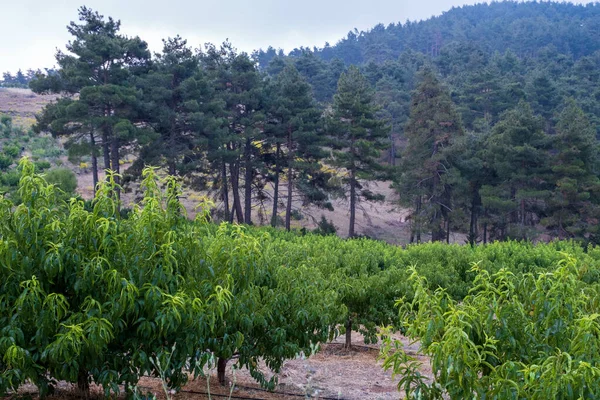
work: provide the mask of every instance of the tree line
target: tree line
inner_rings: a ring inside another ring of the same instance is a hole
[[[293,65],[286,65],[276,74],[269,76],[262,73],[248,54],[237,52],[228,42],[220,46],[207,45],[203,51],[197,53],[180,37],[165,39],[163,51],[152,57],[146,43],[139,38],[128,38],[119,33],[120,23],[84,7],[80,11],[80,23],[72,22],[68,29],[74,38],[67,46],[68,53],[57,53],[58,74],[39,76],[30,86],[37,93],[64,93],[64,97],[45,108],[37,122],[36,129],[67,137],[67,147],[90,154],[95,187],[98,182],[98,170],[104,168],[119,173],[123,152],[136,151],[139,156],[130,172],[135,175],[147,164],[164,166],[170,174],[185,176],[196,188],[214,190],[221,201],[221,218],[251,225],[254,202],[266,200],[268,183],[273,187],[272,225],[277,226],[282,189],[286,192],[284,226],[290,230],[294,198],[300,198],[303,203],[331,208],[328,193],[335,191],[348,193],[354,216],[356,202],[363,194],[359,180],[372,176],[385,133],[383,121],[376,119],[373,92],[366,79],[357,68],[350,68],[339,78],[339,90],[330,108],[322,109],[314,100],[311,87]],[[332,184],[333,170],[324,167],[325,160],[348,172],[340,175],[339,184]],[[354,223],[351,217],[350,234],[354,235]],[[122,183],[116,174],[117,184]]]
[[[367,189],[365,182],[379,179],[392,181],[403,206],[411,208],[411,242],[448,240],[452,231],[467,232],[470,244],[513,238],[535,238],[543,228],[553,237],[595,240],[598,211],[597,146],[596,136],[599,111],[594,95],[600,88],[599,77],[594,72],[597,55],[567,58],[550,46],[531,58],[521,58],[512,52],[489,54],[476,45],[450,42],[433,55],[407,50],[394,59],[348,67],[343,59],[325,60],[320,53],[310,51],[266,57],[260,51],[251,55],[237,52],[229,42],[219,46],[209,44],[196,52],[180,36],[165,40],[162,52],[152,56],[143,40],[119,34],[120,23],[84,7],[80,9],[80,21],[67,27],[74,38],[67,46],[68,53],[57,53],[58,71],[54,74],[40,74],[29,86],[38,93],[62,93],[66,96],[46,107],[35,129],[66,137],[69,150],[90,154],[95,187],[99,168],[119,172],[123,153],[135,152],[138,157],[123,179],[138,175],[145,164],[164,166],[170,174],[182,176],[197,189],[212,191],[219,198],[219,218],[250,224],[256,203],[270,203],[270,224],[291,227],[295,199],[329,209],[334,195],[349,198],[349,234],[354,237],[357,203],[361,200],[382,200],[382,196]]]

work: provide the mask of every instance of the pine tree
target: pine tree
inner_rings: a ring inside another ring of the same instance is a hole
[[[377,107],[375,106],[373,92],[366,79],[356,66],[351,66],[347,72],[341,74],[338,84],[338,88],[334,98],[328,129],[331,139],[332,153],[331,164],[340,169],[344,175],[343,181],[346,185],[350,203],[349,237],[355,236],[356,207],[361,198],[370,199],[380,199],[381,197],[373,194],[370,190],[364,189],[361,181],[378,179],[378,173],[382,168],[379,162],[380,151],[386,147],[386,141],[388,130],[384,122],[376,118]]]
[[[67,139],[64,144],[65,148],[69,151],[69,155],[75,154],[90,154],[94,195],[99,180],[98,173],[98,163],[97,158],[98,150],[96,145],[97,137],[97,132],[94,126],[93,121],[90,117],[89,109],[85,103],[68,97],[63,97],[52,103],[45,106],[41,113],[36,115],[36,123],[33,127],[34,132],[48,132],[54,137],[64,137]]]
[[[556,133],[553,137],[552,176],[554,188],[548,201],[548,217],[543,221],[544,225],[553,230],[556,237],[582,239],[590,234],[596,235],[598,231],[598,223],[600,216],[600,181],[597,175],[597,165],[598,147],[594,129],[583,112],[577,105],[573,99],[569,99],[558,117],[558,123],[556,127]]]
[[[223,116],[226,130],[219,130],[219,137],[215,138],[215,142],[223,146],[223,151],[219,152],[222,160],[222,181],[227,182],[226,168],[229,167],[231,190],[233,197],[232,213],[226,212],[232,221],[235,215],[239,223],[251,224],[253,184],[257,183],[258,178],[259,149],[257,144],[262,138],[262,131],[264,126],[263,101],[263,80],[253,60],[245,53],[239,53],[226,41],[220,48],[210,45],[203,57],[203,62],[215,87],[217,97],[223,104],[225,112]],[[240,191],[240,183],[243,171],[244,209],[242,205]]]
[[[285,227],[289,231],[291,226],[292,203],[294,190],[299,190],[313,204],[317,199],[320,205],[327,199],[322,192],[322,188],[317,185],[318,179],[322,174],[320,160],[325,157],[321,145],[322,141],[316,130],[321,115],[315,105],[311,87],[299,73],[293,65],[287,65],[283,70],[274,80],[268,101],[270,105],[268,116],[267,140],[275,147],[274,161],[275,160],[273,185],[274,189],[272,219],[272,225],[275,226],[279,194],[279,177],[283,167],[287,169],[287,201],[285,217]],[[311,188],[310,193],[303,189]]]
[[[449,151],[450,162],[453,167],[452,171],[457,170],[459,176],[455,176],[453,187],[453,209],[461,208],[466,211],[468,231],[467,240],[472,247],[479,241],[480,234],[479,227],[481,217],[483,217],[483,242],[487,243],[487,226],[485,220],[485,210],[482,205],[481,193],[482,185],[494,183],[495,176],[487,161],[489,156],[486,146],[488,138],[491,133],[491,129],[484,119],[481,124],[476,125],[477,130],[455,138]]]
[[[120,172],[120,148],[136,138],[137,129],[133,122],[136,118],[139,102],[138,93],[131,86],[130,77],[138,71],[144,70],[150,58],[146,43],[137,37],[130,38],[120,34],[120,21],[116,21],[109,17],[108,20],[98,13],[86,7],[81,7],[78,12],[81,23],[71,22],[67,29],[74,39],[67,44],[68,53],[58,52],[56,58],[59,66],[58,77],[50,74],[39,78],[40,82],[32,84],[32,88],[41,92],[53,91],[69,95],[79,94],[79,99],[87,108],[89,113],[88,117],[97,135],[101,138],[102,151],[104,159],[104,168]]]
[[[412,97],[410,117],[405,128],[405,135],[409,142],[402,155],[402,172],[396,184],[403,204],[413,207],[411,241],[421,242],[421,235],[426,227],[430,229],[433,241],[448,240],[452,203],[451,187],[445,180],[449,167],[448,150],[454,138],[463,134],[461,119],[448,93],[431,69],[424,69],[421,74],[421,81]]]
[[[493,129],[487,144],[490,165],[498,178],[498,186],[485,185],[482,189],[484,193],[482,201],[494,217],[494,223],[497,228],[497,238],[528,238],[544,211],[549,192],[548,174],[549,170],[548,162],[549,138],[543,131],[543,121],[534,115],[531,107],[522,101],[517,108],[504,113],[499,122]]]
[[[142,90],[144,118],[158,135],[140,154],[140,164],[158,165],[165,161],[170,175],[185,174],[195,170],[197,166],[197,144],[203,141],[201,136],[210,116],[208,111],[214,96],[214,90],[200,69],[198,55],[194,53],[185,40],[178,36],[164,41],[163,53],[157,55],[149,72],[136,79],[136,87]]]

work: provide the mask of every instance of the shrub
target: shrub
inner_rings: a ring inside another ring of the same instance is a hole
[[[33,164],[35,164],[36,171],[42,171],[50,168],[51,166],[50,162],[45,160],[40,160],[42,161],[37,161]]]
[[[8,156],[4,154],[0,154],[0,170],[5,170],[7,169],[12,165],[14,161],[13,157]]]
[[[76,175],[72,171],[67,168],[60,167],[49,170],[46,174],[45,178],[47,182],[55,185],[63,191],[68,194],[73,194],[77,187],[77,182]]]
[[[13,170],[0,174],[0,183],[5,186],[13,187],[17,186],[19,182],[20,176],[19,172],[15,170]]]
[[[13,159],[18,157],[20,152],[20,150],[18,146],[14,145],[8,145],[10,146],[5,146],[3,150],[6,155],[13,158]]]

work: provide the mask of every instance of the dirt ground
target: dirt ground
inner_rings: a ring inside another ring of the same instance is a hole
[[[29,89],[11,88],[0,88],[0,114],[12,116],[14,124],[27,128],[35,122],[35,114],[39,112],[46,104],[56,99],[59,96],[51,95],[46,95],[42,96],[34,93]]]
[[[391,373],[382,370],[378,345],[365,346],[360,335],[353,332],[353,350],[349,351],[343,349],[343,336],[328,344],[322,345],[320,353],[308,358],[302,357],[287,361],[278,376],[278,386],[274,392],[268,392],[258,386],[245,369],[234,370],[232,361],[228,365],[227,371],[228,387],[223,387],[218,384],[215,370],[205,370],[209,381],[205,378],[192,379],[179,393],[169,392],[169,397],[176,400],[226,399],[231,395],[231,399],[262,399],[266,400],[311,398],[318,399],[371,400],[388,400],[402,398],[402,394],[398,392],[397,386],[398,378],[392,378]],[[160,399],[166,398],[161,381],[155,378],[145,377],[139,382],[138,389],[142,395],[153,394]],[[408,339],[398,334],[394,336],[403,343],[407,353],[417,357],[423,364],[421,371],[425,376],[432,376],[429,360],[425,357],[416,355],[418,344],[410,344]],[[48,399],[53,400],[78,397],[78,391],[71,385],[60,381],[56,394]],[[36,398],[37,391],[34,385],[24,385],[19,391],[19,396],[28,395]],[[92,387],[92,394],[97,398],[102,397],[101,387]],[[263,366],[265,373],[267,368]]]

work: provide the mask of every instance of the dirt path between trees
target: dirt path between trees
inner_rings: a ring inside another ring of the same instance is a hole
[[[353,340],[354,347],[352,351],[343,350],[343,337],[337,338],[334,342],[322,345],[320,352],[308,358],[302,357],[287,361],[278,376],[278,385],[274,393],[262,389],[254,381],[246,369],[234,370],[230,361],[227,370],[228,387],[223,387],[218,384],[216,377],[216,370],[205,370],[210,380],[201,377],[188,383],[179,393],[170,393],[169,396],[174,400],[228,399],[231,393],[231,399],[262,399],[266,400],[311,398],[316,399],[373,400],[389,400],[403,398],[397,387],[398,377],[392,378],[391,372],[384,371],[379,360],[379,345],[364,345],[361,335],[355,333]],[[145,377],[140,380],[138,388],[141,395],[153,394],[159,399],[166,399],[160,379]],[[406,351],[423,363],[421,373],[426,376],[433,377],[428,358],[417,354],[418,344],[411,344],[407,338],[397,333],[394,337],[402,342]],[[57,393],[47,399],[54,400],[79,397],[77,391],[72,385],[60,382],[57,387]],[[27,395],[37,398],[37,389],[32,385],[24,385],[19,391],[19,395]],[[100,387],[92,387],[92,395],[96,398],[103,398]],[[266,367],[262,365],[264,371],[270,376]]]

